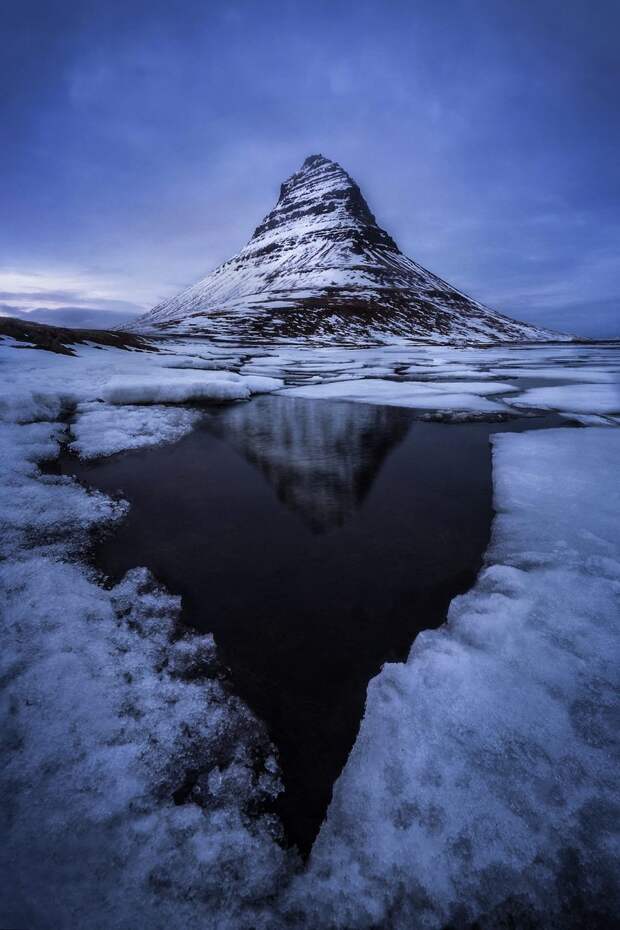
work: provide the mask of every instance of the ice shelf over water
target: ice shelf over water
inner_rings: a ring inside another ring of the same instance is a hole
[[[0,505],[2,632],[0,667],[3,755],[0,926],[56,930],[246,928],[439,928],[451,925],[575,927],[602,926],[618,911],[617,770],[617,634],[620,587],[620,508],[619,353],[612,347],[450,349],[397,346],[368,350],[215,348],[192,340],[168,341],[155,353],[79,347],[71,358],[6,342],[0,346]],[[199,402],[241,402],[255,391],[279,389],[280,384],[316,393],[338,391],[364,403],[407,402],[414,410],[484,416],[483,404],[501,405],[504,416],[555,410],[574,420],[605,425],[500,435],[493,445],[496,518],[485,568],[472,591],[452,602],[447,626],[417,637],[407,663],[387,665],[369,685],[365,718],[307,866],[283,847],[276,818],[260,812],[280,788],[276,757],[262,726],[226,685],[212,638],[178,630],[179,599],[138,566],[110,590],[81,562],[89,533],[123,519],[128,505],[39,469],[66,442],[86,458],[177,439],[200,418]]]

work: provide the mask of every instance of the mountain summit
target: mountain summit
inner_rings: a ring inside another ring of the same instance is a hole
[[[377,223],[357,184],[340,165],[319,154],[307,157],[301,168],[282,185],[278,202],[255,231],[249,242],[240,252],[197,283],[128,325],[128,329],[205,335],[215,339],[242,342],[297,340],[354,344],[389,342],[396,337],[415,341],[449,343],[541,340],[558,338],[557,334],[509,319],[477,303],[401,253],[393,239]]]

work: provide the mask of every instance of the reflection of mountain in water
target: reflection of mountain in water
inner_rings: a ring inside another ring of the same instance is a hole
[[[348,403],[328,403],[288,397],[271,396],[219,411],[209,418],[208,429],[228,443],[261,471],[274,488],[279,499],[290,509],[299,513],[304,522],[315,532],[321,533],[340,526],[350,518],[361,504],[388,452],[404,438],[411,422],[411,415],[404,409]]]
[[[120,490],[131,505],[127,518],[96,544],[95,565],[112,580],[136,565],[147,565],[159,580],[182,598],[182,621],[188,626],[214,635],[220,659],[229,668],[235,692],[266,723],[277,751],[286,790],[273,805],[290,839],[307,854],[330,804],[332,786],[345,763],[359,729],[368,683],[386,661],[404,661],[418,632],[443,622],[450,599],[471,585],[481,564],[492,516],[489,435],[496,428],[486,424],[446,425],[413,421],[407,436],[408,411],[273,395],[205,415],[207,428],[197,428],[177,442],[85,463],[67,456],[67,471],[109,494]],[[303,522],[279,503],[261,472],[275,485],[280,496],[303,517]],[[372,484],[372,490],[353,518],[346,523]],[[389,467],[379,468],[391,448]],[[334,529],[330,532],[308,532],[307,523],[319,530]]]

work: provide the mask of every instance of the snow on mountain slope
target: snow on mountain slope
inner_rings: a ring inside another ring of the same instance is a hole
[[[383,343],[405,338],[425,342],[459,342],[534,341],[567,338],[503,316],[474,301],[402,254],[393,239],[378,225],[355,181],[336,163],[320,155],[313,155],[282,186],[278,203],[257,228],[245,249],[194,285],[125,327],[130,330],[207,335],[213,339],[250,341],[307,339],[312,341],[354,344]]]

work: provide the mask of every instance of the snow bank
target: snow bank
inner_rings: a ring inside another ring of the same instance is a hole
[[[154,373],[130,377],[115,376],[102,390],[102,398],[111,404],[153,404],[168,403],[175,404],[191,402],[246,400],[254,393],[268,393],[283,386],[283,382],[272,378],[256,376],[244,377],[225,371],[215,371],[203,372],[199,376],[194,372],[181,369],[172,375],[159,371]]]
[[[126,505],[112,500],[97,492],[87,493],[66,477],[42,476],[36,463],[54,458],[58,455],[60,441],[65,438],[66,431],[62,424],[46,421],[20,425],[0,421],[0,555],[7,556],[23,547],[29,547],[33,545],[54,547],[71,545],[72,551],[78,551],[88,531],[102,521],[109,522],[120,518],[125,513]]]
[[[110,593],[96,586],[79,567],[35,556],[5,563],[0,569],[4,624],[2,672],[6,684],[2,692],[3,734],[6,762],[0,777],[4,825],[0,859],[3,881],[0,916],[1,926],[42,928],[225,927],[257,926],[255,908],[275,893],[287,867],[287,857],[275,840],[270,817],[247,816],[280,790],[276,766],[262,727],[218,679],[218,664],[211,636],[192,636],[170,641],[180,603],[155,586],[145,569],[133,571]],[[187,790],[187,803],[175,805],[174,794]]]
[[[61,416],[63,412],[74,400],[74,395],[65,391],[16,389],[11,387],[9,380],[14,372],[10,371],[3,372],[7,380],[0,390],[0,422],[19,423],[26,423],[38,420],[54,420]]]
[[[334,790],[331,807],[313,851],[309,874],[297,880],[291,906],[308,908],[312,927],[358,927],[427,928],[460,925],[565,927],[611,925],[620,905],[618,882],[618,745],[617,741],[618,603],[620,592],[620,431],[591,428],[496,436],[493,452],[497,510],[487,567],[472,591],[452,602],[447,626],[418,636],[406,664],[389,664],[369,685],[365,715],[355,747]]]

